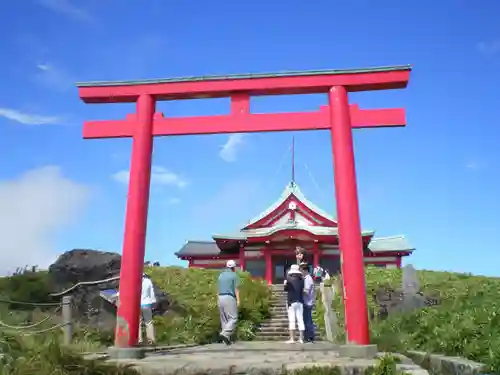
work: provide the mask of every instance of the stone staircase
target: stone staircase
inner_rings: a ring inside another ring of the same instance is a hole
[[[272,293],[270,311],[271,317],[261,325],[256,335],[255,340],[262,341],[286,341],[289,337],[287,307],[287,295],[283,288],[283,284],[279,284],[277,285],[272,285],[271,288]],[[321,340],[316,329],[316,340]]]

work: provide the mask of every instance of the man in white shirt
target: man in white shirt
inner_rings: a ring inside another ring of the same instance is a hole
[[[141,300],[141,318],[138,343],[142,343],[143,334],[142,329],[143,323],[145,327],[147,340],[149,345],[155,344],[155,331],[153,319],[153,306],[156,302],[156,298],[153,284],[149,276],[143,273],[142,283]]]
[[[138,341],[141,345],[143,341],[143,337],[142,326],[144,325],[146,330],[146,334],[149,345],[154,345],[156,340],[155,339],[155,330],[153,320],[153,306],[156,302],[156,298],[153,284],[149,276],[143,273],[141,295],[141,309]],[[119,292],[115,296],[117,299],[119,296]]]
[[[312,311],[314,306],[315,298],[315,290],[314,281],[309,271],[309,265],[306,263],[301,263],[300,267],[304,278],[304,286],[303,313],[303,317],[305,328],[304,337],[305,341],[313,343],[315,339],[315,333],[314,324],[312,316]]]

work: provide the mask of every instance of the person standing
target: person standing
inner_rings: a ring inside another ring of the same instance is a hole
[[[295,251],[297,264],[303,263],[302,262],[304,258],[305,250],[305,249],[299,246],[297,246]]]
[[[219,275],[218,282],[218,302],[220,315],[221,327],[220,337],[226,345],[231,345],[231,338],[235,330],[238,318],[238,307],[240,302],[239,291],[239,279],[236,273],[236,264],[234,260],[229,260],[226,265],[226,269]]]
[[[138,340],[141,345],[143,338],[142,327],[144,324],[146,333],[147,340],[149,345],[154,345],[156,340],[155,339],[155,329],[153,319],[153,305],[157,302],[153,284],[150,277],[143,273],[142,283],[141,298],[141,318],[140,323],[139,336]]]
[[[313,271],[314,275],[314,280],[319,284],[322,282],[323,278],[323,272],[324,272],[323,268],[319,265],[316,267],[315,267]]]
[[[313,343],[315,339],[315,329],[313,320],[312,316],[312,312],[314,307],[315,299],[315,288],[314,281],[309,271],[309,265],[306,263],[302,263],[300,266],[304,279],[304,290],[303,313],[303,317],[305,328],[304,337],[305,341]]]
[[[284,290],[287,291],[287,303],[288,307],[287,311],[288,315],[290,338],[286,343],[295,343],[294,334],[296,328],[298,328],[299,334],[299,343],[303,343],[305,326],[304,327],[303,312],[304,286],[304,280],[298,264],[293,264],[291,266],[284,284]]]
[[[155,331],[153,319],[153,307],[156,302],[156,297],[153,284],[150,278],[147,274],[143,273],[142,281],[141,296],[141,300],[140,319],[138,337],[138,343],[141,344],[143,343],[143,334],[142,330],[144,325],[146,329],[146,335],[149,345],[154,345],[156,340],[155,339]],[[115,300],[115,304],[118,306],[120,302],[119,299],[120,294],[119,291],[114,295]]]

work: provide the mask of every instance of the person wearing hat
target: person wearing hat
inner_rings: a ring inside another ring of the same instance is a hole
[[[284,285],[284,290],[287,291],[287,303],[288,309],[287,309],[289,324],[290,339],[286,343],[295,343],[294,334],[296,328],[298,328],[299,334],[299,343],[303,343],[305,327],[303,317],[304,284],[304,280],[298,264],[292,264],[288,273]]]
[[[226,264],[226,269],[219,275],[218,282],[218,302],[220,315],[221,327],[220,338],[221,336],[222,341],[228,345],[231,343],[231,337],[235,330],[238,318],[238,308],[240,300],[239,293],[239,279],[236,273],[236,264],[234,260],[229,260]]]

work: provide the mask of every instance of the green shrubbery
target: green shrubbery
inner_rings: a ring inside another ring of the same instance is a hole
[[[155,318],[158,341],[164,343],[206,343],[216,340],[220,329],[219,313],[217,303],[217,294],[216,283],[219,272],[202,269],[187,269],[176,267],[154,267],[148,270],[151,275],[153,281],[171,297],[175,303],[171,311],[164,316]],[[269,314],[270,291],[264,282],[251,279],[248,273],[240,273],[241,285],[240,293],[241,297],[239,321],[237,334],[237,338],[241,340],[247,340],[252,338],[257,327]]]
[[[107,364],[102,361],[90,361],[84,360],[82,356],[76,354],[67,348],[61,347],[59,337],[54,334],[50,334],[42,336],[31,336],[25,337],[0,334],[0,351],[2,354],[0,358],[0,374],[5,375],[85,375],[140,375],[137,371],[129,367],[121,366],[117,367],[113,365]]]
[[[154,282],[169,295],[174,304],[166,315],[155,318],[158,343],[165,344],[204,343],[216,340],[220,329],[216,283],[220,271],[214,271],[202,269],[188,269],[177,267],[153,267],[146,270],[151,276]],[[240,273],[241,285],[241,300],[237,339],[246,340],[253,338],[256,327],[269,315],[270,292],[266,284],[261,281],[251,279],[248,273]],[[46,272],[38,272],[24,271],[10,277],[0,278],[0,297],[6,300],[36,302],[54,302],[49,294],[52,290],[52,281],[50,275]],[[3,304],[0,308],[0,318],[8,319],[11,325],[27,324],[43,319],[43,312],[31,305]],[[90,330],[79,330],[76,335],[81,339],[85,338],[91,341],[97,340],[108,345],[113,332],[101,332],[97,333]],[[16,312],[13,317],[12,311]]]
[[[404,352],[411,349],[462,357],[487,364],[493,372],[500,373],[500,279],[453,273],[428,271],[418,271],[421,289],[424,294],[439,297],[440,305],[408,313],[394,314],[384,321],[373,320],[371,324],[372,340],[377,343],[380,350]],[[402,270],[390,269],[367,268],[366,277],[368,301],[370,308],[375,308],[373,297],[374,292],[381,287],[401,288]],[[344,312],[341,299],[338,295],[333,305],[338,313],[341,328],[337,339],[342,343],[345,339],[343,330]],[[321,304],[318,304],[318,315],[322,316]],[[322,326],[322,320],[318,318],[318,323]]]
[[[53,290],[52,278],[47,271],[36,271],[36,269],[20,269],[13,275],[9,277],[0,277],[0,299],[13,301],[45,303],[46,302],[54,302],[50,294]],[[34,306],[12,303],[3,303],[4,306],[12,310],[33,310]]]
[[[422,292],[427,295],[438,296],[440,305],[409,313],[396,314],[383,321],[371,321],[372,338],[381,350],[403,352],[411,349],[460,356],[487,364],[492,372],[500,373],[500,279],[442,272],[418,271]],[[158,341],[165,344],[188,343],[206,343],[215,340],[220,327],[216,296],[216,283],[218,272],[200,269],[187,269],[176,267],[154,267],[148,270],[154,282],[167,293],[175,303],[165,316],[155,318],[156,322]],[[73,359],[72,354],[61,348],[53,341],[54,333],[48,336],[27,338],[21,340],[6,336],[0,338],[7,355],[3,356],[0,374],[31,374],[37,368],[45,368],[45,355],[49,356],[48,363],[75,361],[77,367],[83,364],[79,359]],[[248,274],[242,273],[240,320],[237,336],[241,340],[252,339],[256,326],[269,316],[270,291],[264,282],[250,279]],[[48,294],[52,289],[52,282],[48,273],[28,271],[8,278],[0,278],[0,298],[20,301],[43,302],[53,301]],[[366,272],[368,302],[371,308],[375,308],[373,297],[374,292],[380,288],[399,288],[401,284],[401,270],[391,270],[368,268]],[[4,313],[18,315],[12,324],[20,324],[39,319],[44,311],[21,311],[29,307],[14,305],[4,306]],[[95,347],[104,335],[81,331],[77,332],[77,340],[82,346]],[[341,325],[337,339],[341,342],[345,340],[343,330],[343,308],[341,299],[339,295],[333,302]],[[320,302],[316,312],[317,322],[322,326],[322,306]],[[61,372],[52,372],[64,375],[79,372]],[[105,342],[112,337],[106,334]],[[89,364],[90,368],[101,364]],[[101,370],[102,374],[113,374]],[[0,313],[2,319],[7,317]]]
[[[176,267],[154,267],[147,270],[156,284],[167,293],[174,303],[171,310],[164,316],[156,317],[157,338],[159,343],[166,344],[191,343],[205,343],[216,340],[220,329],[219,314],[217,304],[216,282],[219,272],[200,269],[187,269]],[[112,333],[95,331],[82,328],[75,331],[75,343],[69,348],[60,347],[61,335],[58,331],[39,335],[23,336],[3,327],[0,337],[0,375],[43,375],[47,374],[70,375],[84,374],[117,375],[137,375],[136,371],[129,368],[118,368],[96,361],[84,361],[75,351],[88,351],[110,344]],[[242,340],[251,339],[258,324],[268,317],[269,309],[270,291],[262,281],[252,280],[247,273],[241,273],[241,290],[240,321],[238,326],[237,337]],[[11,300],[31,302],[51,302],[52,281],[48,273],[26,271],[7,278],[0,278],[0,296],[5,300]],[[40,320],[50,312],[45,312],[28,305],[4,304],[0,311],[0,319],[5,320],[14,325],[23,325]],[[38,329],[46,327],[42,325]]]

